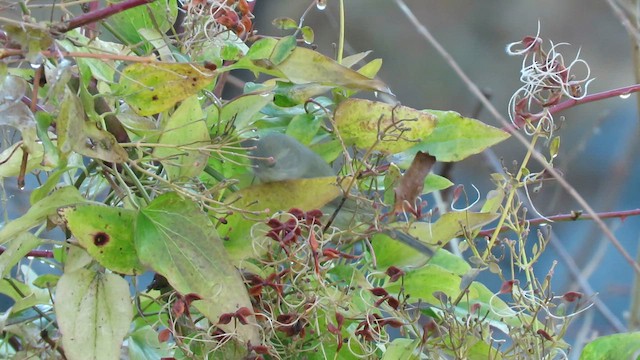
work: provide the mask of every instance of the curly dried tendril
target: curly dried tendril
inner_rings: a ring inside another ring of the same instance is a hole
[[[524,126],[526,134],[531,135],[541,130],[546,136],[551,137],[556,126],[552,114],[545,109],[558,103],[563,99],[579,100],[586,96],[588,86],[592,81],[590,68],[587,62],[580,58],[580,48],[572,60],[567,62],[560,49],[571,44],[549,42],[549,49],[543,49],[543,40],[539,37],[540,31],[540,23],[535,36],[527,36],[521,41],[508,44],[505,51],[510,55],[523,57],[520,75],[521,87],[514,93],[509,102],[509,116],[513,125],[519,128]],[[542,127],[533,126],[529,120],[543,123]]]

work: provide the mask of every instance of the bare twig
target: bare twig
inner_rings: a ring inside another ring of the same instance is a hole
[[[395,0],[395,2],[416,29],[436,50],[447,62],[474,95],[482,102],[493,117],[506,127],[510,126],[510,122],[503,116],[498,111],[495,107],[486,97],[478,86],[470,79],[453,58],[418,19],[404,2],[403,0]],[[553,176],[557,181],[578,204],[582,207],[588,215],[592,216],[593,220],[598,226],[608,239],[634,270],[640,276],[640,265],[629,254],[624,248],[616,237],[588,203],[562,176],[556,169],[549,165],[545,157],[535,150],[530,155],[539,162],[551,176]],[[512,136],[525,146],[529,147],[529,141],[519,132],[512,132]]]

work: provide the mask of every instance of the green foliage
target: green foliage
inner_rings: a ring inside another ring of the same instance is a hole
[[[513,192],[522,187],[521,176],[493,178],[497,189],[477,206],[460,211],[432,211],[417,202],[400,222],[392,213],[398,184],[409,172],[402,174],[418,151],[427,152],[441,162],[461,161],[510,137],[507,132],[451,111],[422,110],[353,97],[360,92],[390,92],[388,85],[375,77],[383,63],[377,58],[356,70],[352,69],[368,52],[336,60],[299,44],[313,42],[314,30],[291,19],[276,19],[275,26],[295,33],[279,38],[247,38],[252,18],[246,1],[223,1],[213,13],[209,2],[186,6],[185,37],[170,33],[177,14],[175,0],[163,0],[117,13],[106,20],[107,27],[122,43],[87,38],[75,31],[43,37],[43,30],[10,28],[9,36],[20,45],[24,60],[42,53],[50,77],[40,86],[33,68],[3,76],[0,100],[0,124],[16,128],[23,136],[0,154],[0,178],[24,176],[24,172],[47,171],[46,181],[33,192],[30,210],[0,227],[0,243],[8,246],[0,258],[1,291],[17,303],[3,315],[2,323],[46,328],[63,347],[66,359],[118,359],[124,342],[130,359],[242,358],[261,355],[269,358],[420,359],[426,354],[471,359],[558,355],[567,347],[561,338],[565,323],[541,322],[555,299],[536,299],[550,288],[534,281],[521,289],[516,283],[510,291],[491,289],[475,279],[481,271],[492,270],[506,283],[493,248],[498,232],[478,246],[476,234],[495,221],[523,235]],[[250,171],[255,162],[249,137],[279,131],[302,142],[334,166],[336,176],[257,184]],[[63,274],[10,278],[9,270],[38,246],[54,242],[53,263]],[[220,95],[230,71],[248,70],[265,81],[246,85],[243,94],[228,100]],[[335,209],[343,196],[362,206],[369,219],[340,222],[328,208]],[[6,325],[4,333],[24,339],[43,358],[54,358],[59,349]],[[449,188],[453,183],[441,175],[432,174],[415,180],[421,196]],[[531,271],[537,251],[512,256],[514,271]],[[387,234],[403,232],[434,251],[422,253]],[[77,67],[44,50],[50,41],[72,53]],[[46,227],[58,227],[69,237],[67,242],[47,240],[42,233]],[[490,334],[498,330],[513,342],[509,349],[499,348]],[[155,273],[155,282],[146,290],[137,283],[144,272]],[[20,101],[24,95],[47,94],[30,100],[39,105],[30,109]],[[554,340],[544,340],[538,332],[552,333],[561,328]],[[551,156],[558,156],[559,140],[552,140]],[[24,317],[26,309],[37,310],[37,319]],[[543,251],[545,239],[534,249]],[[508,253],[516,248],[505,244]]]
[[[636,359],[639,357],[640,345],[640,332],[633,332],[631,333],[617,334],[606,336],[604,336],[592,341],[585,346],[580,356],[580,360],[611,359]]]

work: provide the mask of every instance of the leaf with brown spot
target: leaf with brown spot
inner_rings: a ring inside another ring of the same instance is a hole
[[[69,229],[84,249],[103,266],[115,272],[129,275],[140,274],[144,271],[144,267],[139,261],[134,242],[133,233],[136,215],[135,211],[126,209],[94,205],[63,208],[58,212],[65,220]]]
[[[413,207],[416,200],[422,193],[424,186],[424,182],[427,175],[435,163],[436,159],[427,153],[419,152],[415,155],[413,162],[409,168],[401,178],[399,184],[394,188],[395,196],[394,212],[399,213],[404,212],[407,206]]]
[[[126,67],[121,76],[119,85],[121,94],[134,111],[140,115],[145,116],[156,114],[171,108],[177,103],[197,93],[211,83],[216,78],[216,72],[208,70],[204,67],[186,63],[154,63],[150,64],[136,63]]]

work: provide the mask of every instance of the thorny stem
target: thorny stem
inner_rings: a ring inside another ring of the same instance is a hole
[[[52,26],[52,32],[65,33],[76,28],[107,18],[117,13],[139,6],[154,2],[156,0],[126,0],[95,11],[90,12]]]

